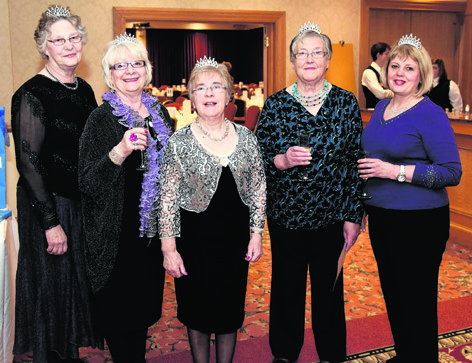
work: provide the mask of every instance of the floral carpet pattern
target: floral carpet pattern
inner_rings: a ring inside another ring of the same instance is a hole
[[[377,267],[367,233],[362,233],[357,242],[349,252],[344,263],[344,276],[346,320],[357,319],[375,315],[385,313],[385,307],[378,277]],[[263,237],[264,255],[257,263],[251,264],[248,279],[246,306],[246,318],[243,326],[238,333],[238,340],[244,340],[268,335],[271,264],[270,240],[267,228]],[[176,303],[172,279],[167,275],[165,286],[163,309],[163,315],[159,322],[149,329],[146,358],[150,358],[166,354],[170,354],[189,349],[186,329],[176,318]],[[440,270],[439,287],[439,300],[447,300],[472,295],[472,251],[456,244],[448,243]],[[108,350],[102,351],[83,347],[81,351],[81,358],[88,363],[107,363],[112,361]],[[306,307],[306,329],[311,326],[310,318],[311,300],[309,289]],[[28,363],[32,361],[30,353],[15,357],[14,363]],[[367,360],[372,363],[380,360]],[[379,352],[379,354],[388,354],[388,352]]]

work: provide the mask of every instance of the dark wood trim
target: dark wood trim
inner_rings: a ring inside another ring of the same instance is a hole
[[[113,26],[114,36],[121,34],[126,30],[126,22],[164,21],[187,23],[202,22],[207,23],[216,22],[247,23],[262,24],[266,26],[269,39],[268,66],[268,75],[267,96],[285,87],[287,82],[285,78],[286,72],[286,13],[278,11],[245,11],[190,9],[150,8],[143,8],[113,7]],[[244,53],[244,48],[240,50]]]

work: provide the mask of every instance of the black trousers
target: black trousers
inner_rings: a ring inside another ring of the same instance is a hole
[[[342,221],[331,226],[314,230],[292,230],[284,228],[273,221],[268,220],[271,243],[272,257],[272,274],[270,308],[269,342],[274,357],[297,360],[304,342],[307,275],[308,269],[310,274],[312,301],[312,326],[317,352],[321,360],[333,362],[345,361],[346,352],[346,327],[344,307],[342,270],[335,286],[338,259],[344,245],[343,228]]]
[[[449,237],[449,205],[441,208],[408,211],[402,210],[391,210],[373,207],[367,207],[369,219],[369,234],[379,271],[380,280],[392,333],[395,343],[395,349],[399,362],[438,362],[438,317],[437,310],[439,269],[447,241]]]

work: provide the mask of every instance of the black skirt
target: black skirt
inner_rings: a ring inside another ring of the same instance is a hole
[[[181,237],[177,239],[177,250],[181,255],[188,275],[175,279],[176,296],[178,305],[177,316],[182,323],[192,329],[207,333],[225,334],[237,331],[243,324],[245,313],[245,299],[249,264],[245,259],[250,238],[249,227],[249,209],[242,201],[232,174],[229,167],[223,167],[217,190],[212,198],[209,206],[204,212],[198,213],[181,210]]]
[[[83,248],[84,238],[82,227],[82,218],[80,202],[72,199],[55,196],[55,204],[60,223],[67,237],[68,251],[62,255],[51,255],[46,250],[48,246],[46,237],[31,206],[30,201],[25,190],[19,186],[17,192],[18,226],[20,245],[16,281],[15,340],[13,354],[17,355],[32,351],[34,355],[33,362],[47,362],[47,351],[56,351],[63,357],[79,358],[79,347],[91,346],[103,348],[103,340],[98,337],[93,328],[90,303],[91,291],[86,274]]]

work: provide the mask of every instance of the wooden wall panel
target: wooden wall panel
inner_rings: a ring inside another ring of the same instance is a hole
[[[457,59],[459,48],[459,44],[461,25],[460,26],[457,13],[429,12],[411,12],[412,16],[411,27],[411,32],[418,37],[432,58],[440,58],[444,60],[449,79],[458,83],[458,66]]]

